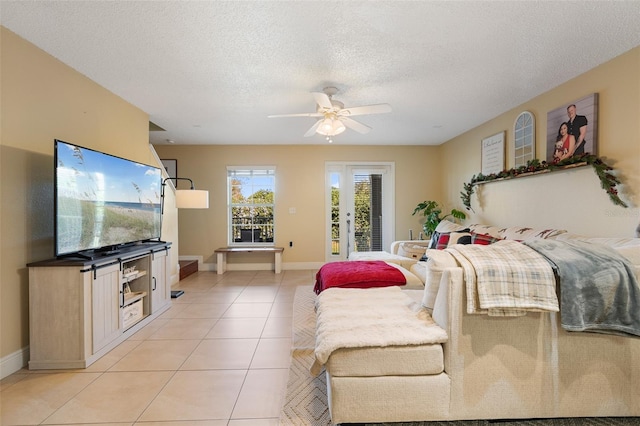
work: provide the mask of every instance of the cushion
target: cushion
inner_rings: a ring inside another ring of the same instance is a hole
[[[397,255],[403,256],[415,259],[420,259],[425,253],[426,247],[423,245],[408,243],[401,243],[398,247]]]
[[[435,249],[437,245],[438,240],[440,236],[441,232],[435,231],[432,235],[429,242],[428,247],[430,249]]]
[[[436,298],[438,292],[443,271],[448,268],[457,267],[458,264],[453,256],[447,252],[433,249],[428,249],[426,253],[428,259],[426,265],[425,285],[422,302],[422,306],[432,311],[434,307]]]
[[[441,344],[425,344],[419,345],[349,348],[338,349],[331,354],[325,366],[327,370],[332,376],[361,377],[394,376],[411,376],[440,374],[444,369],[444,356]]]
[[[460,231],[467,228],[466,226],[459,224],[453,222],[446,219],[443,219],[437,226],[435,230],[435,232],[455,232]]]
[[[491,236],[492,235],[481,234],[473,232],[471,232],[471,244],[475,244],[486,245],[492,244],[500,240],[500,238]]]
[[[400,271],[404,276],[406,283],[402,288],[404,289],[421,290],[424,288],[424,283],[422,279],[410,271],[406,268],[398,264],[390,262],[387,262],[388,265],[394,267]]]
[[[316,275],[316,280],[314,288],[315,293],[319,294],[326,289],[332,287],[357,288],[361,288],[382,287],[406,284],[406,276],[399,270],[400,266],[391,264],[381,261],[362,261],[340,261],[327,263],[320,267]]]
[[[469,230],[466,226],[452,222],[444,218],[437,226],[434,232],[431,237],[430,242],[428,246],[430,248],[436,248],[439,238],[442,233],[461,232],[468,232]]]
[[[419,259],[410,258],[396,254],[389,253],[384,251],[370,251],[366,252],[351,252],[349,255],[349,261],[355,261],[366,260],[370,261],[377,260],[381,260],[388,263],[395,263],[406,268],[410,268],[412,264],[416,263]],[[423,255],[426,248],[427,247],[423,247]]]
[[[434,247],[428,247],[434,249],[441,250],[451,245],[458,244],[471,244],[471,235],[468,231],[468,229],[465,229],[460,232],[455,232],[447,233],[443,232],[438,234],[438,239]]]
[[[489,235],[495,238],[502,238],[501,233],[501,229],[497,227],[489,225],[473,224],[468,227],[472,233],[473,232],[479,234]]]
[[[552,238],[558,235],[566,232],[565,230],[551,229],[537,229],[525,227],[509,227],[500,230],[499,235],[504,239],[514,240],[521,241],[533,238]]]

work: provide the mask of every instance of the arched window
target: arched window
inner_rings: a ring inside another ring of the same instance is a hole
[[[514,124],[514,167],[526,165],[529,160],[533,160],[535,157],[535,119],[532,113],[525,111],[518,115]]]

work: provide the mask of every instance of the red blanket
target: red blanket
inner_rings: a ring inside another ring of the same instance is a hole
[[[377,287],[383,287],[397,285],[406,285],[406,279],[403,273],[395,267],[389,265],[383,261],[342,261],[328,263],[322,266],[316,275],[316,281],[314,289],[316,294],[330,287],[362,288]]]

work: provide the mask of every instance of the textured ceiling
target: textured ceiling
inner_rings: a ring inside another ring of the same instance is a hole
[[[640,44],[640,1],[471,1],[264,1],[260,2],[226,1],[1,1],[0,20],[1,24],[149,114],[151,121],[166,130],[150,132],[151,143],[204,144],[326,144],[323,136],[302,137],[316,119],[307,117],[269,119],[268,115],[316,111],[311,92],[333,85],[340,90],[335,97],[349,107],[388,102],[393,108],[393,113],[356,117],[374,130],[364,136],[349,129],[334,139],[334,145],[438,145]]]

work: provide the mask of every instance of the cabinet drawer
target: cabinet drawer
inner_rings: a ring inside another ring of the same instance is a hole
[[[123,326],[125,329],[131,326],[143,318],[143,300],[141,299],[131,304],[126,306],[122,310],[123,322]]]

